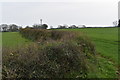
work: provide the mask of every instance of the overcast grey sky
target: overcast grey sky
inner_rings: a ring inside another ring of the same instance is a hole
[[[44,0],[44,3],[43,0],[35,2],[31,1],[27,2],[28,1],[24,2],[14,2],[16,0],[13,0],[13,2],[10,2],[5,1],[0,4],[2,9],[0,11],[2,17],[1,24],[4,23],[10,24],[14,23],[21,26],[25,26],[27,25],[31,26],[31,25],[40,23],[40,19],[43,19],[43,23],[45,23],[51,26],[57,27],[57,25],[63,24],[74,25],[72,24],[79,25],[83,25],[81,24],[88,25],[95,25],[102,26],[109,25],[113,25],[112,22],[118,19],[118,0],[105,0],[107,1],[99,0],[97,1],[93,0],[79,0],[81,1],[75,0],[67,0],[63,1],[57,0],[47,1],[49,0]]]

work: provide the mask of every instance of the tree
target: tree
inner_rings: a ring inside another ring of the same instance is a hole
[[[29,26],[24,27],[27,28],[29,28]]]
[[[42,29],[47,29],[48,27],[48,25],[47,24],[43,24],[42,27]]]
[[[36,24],[35,24],[34,23],[33,28],[37,29],[42,25]]]
[[[83,28],[86,28],[85,24],[84,26],[83,24]]]
[[[79,28],[75,25],[73,25],[68,28]]]
[[[68,27],[64,25],[62,26],[63,25],[58,25],[58,29],[64,29]]]
[[[113,24],[116,28],[117,25],[117,21],[114,21]]]
[[[21,28],[23,27],[19,27],[19,30],[23,29]]]
[[[50,29],[54,29],[53,26],[50,26]]]
[[[8,25],[6,24],[2,24],[1,26],[2,28],[3,33],[4,32],[8,31]]]
[[[47,29],[48,27],[48,25],[46,24],[41,25],[39,24],[35,24],[34,23],[33,28],[38,29]]]
[[[120,27],[120,18],[118,22],[118,27]]]
[[[13,32],[18,31],[18,26],[14,24],[10,24],[12,25],[9,25],[9,31]]]

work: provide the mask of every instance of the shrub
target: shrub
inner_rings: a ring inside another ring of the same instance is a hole
[[[45,47],[42,47],[36,44],[37,45],[30,45],[25,48],[19,48],[15,50],[6,48],[3,48],[3,78],[68,78],[72,77],[71,78],[79,76],[79,77],[83,78],[88,75],[87,74],[88,69],[86,65],[88,63],[87,58],[83,51],[82,50],[83,47],[81,47],[71,42],[66,42],[62,43],[51,43],[43,45]]]
[[[55,40],[60,40],[67,39],[67,40],[72,38],[73,39],[77,34],[76,35],[74,31],[74,33],[69,31],[64,31],[52,30],[40,29],[36,29],[24,28],[26,29],[21,29],[20,32],[21,33],[23,37],[30,39],[34,41],[38,41],[42,39],[42,40],[46,40],[50,39]]]
[[[43,29],[36,29],[24,28],[26,29],[21,29],[20,32],[22,35],[24,37],[34,41],[39,41],[37,40],[41,39],[45,40],[50,37],[50,31]]]

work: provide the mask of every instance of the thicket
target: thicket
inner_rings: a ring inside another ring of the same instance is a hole
[[[3,48],[3,68],[2,74],[3,78],[87,78],[89,72],[94,71],[92,68],[93,66],[95,67],[96,66],[95,51],[94,45],[88,40],[87,39],[82,37],[76,33],[74,32],[65,31],[49,30],[31,29],[21,29],[20,34],[24,37],[32,40],[36,43],[33,44],[22,47],[21,47],[14,49],[7,48]]]

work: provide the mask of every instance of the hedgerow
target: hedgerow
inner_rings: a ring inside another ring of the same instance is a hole
[[[94,67],[96,63],[95,56],[95,49],[93,44],[89,41],[81,37],[77,33],[73,32],[65,31],[49,30],[31,29],[22,29],[20,32],[23,37],[33,40],[35,43],[24,47],[20,47],[15,49],[3,48],[3,70],[2,74],[3,78],[87,78],[88,72],[91,71],[91,65],[94,65]]]

